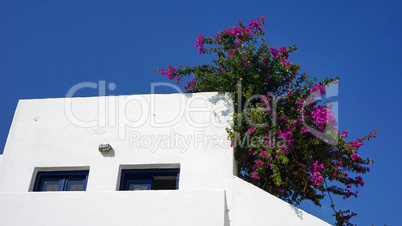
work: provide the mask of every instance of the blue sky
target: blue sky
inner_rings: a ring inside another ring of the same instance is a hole
[[[401,49],[402,31],[402,3],[395,1],[236,1],[113,1],[0,1],[0,75],[2,79],[0,91],[2,110],[0,114],[0,151],[3,151],[18,99],[30,99],[64,97],[72,86],[81,82],[97,82],[104,79],[106,83],[114,82],[116,90],[107,90],[106,95],[150,94],[150,84],[154,82],[169,82],[166,78],[155,72],[153,68],[165,67],[169,64],[194,65],[208,63],[212,57],[198,55],[197,49],[193,46],[199,33],[212,36],[223,29],[233,27],[241,18],[247,23],[261,15],[266,17],[266,40],[277,48],[296,44],[299,48],[290,58],[291,62],[299,64],[312,77],[341,77],[338,96],[334,99],[339,105],[339,129],[350,131],[349,138],[358,138],[377,128],[381,131],[377,138],[365,144],[361,150],[361,156],[375,159],[372,171],[364,177],[366,185],[359,190],[359,198],[337,202],[338,208],[350,208],[359,215],[353,221],[360,225],[402,225],[399,208],[402,201],[401,163],[402,155],[400,143],[402,114],[400,87],[402,83],[400,66],[402,61]],[[303,204],[302,208],[330,223],[334,222],[327,202],[320,208],[312,206],[308,203]],[[77,96],[95,96],[99,92],[93,88],[78,91]],[[163,93],[175,90],[162,89],[157,91]]]

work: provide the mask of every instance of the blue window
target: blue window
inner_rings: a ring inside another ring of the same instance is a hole
[[[123,169],[121,173],[120,190],[178,190],[179,176],[180,169]]]
[[[87,183],[88,176],[89,170],[83,170],[81,171],[42,171],[38,172],[36,178],[34,186],[33,191],[85,191]]]

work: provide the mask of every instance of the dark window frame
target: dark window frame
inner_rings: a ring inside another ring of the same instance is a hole
[[[176,168],[161,168],[157,169],[122,169],[121,172],[121,178],[120,183],[119,190],[123,191],[126,190],[130,190],[129,187],[131,183],[147,184],[147,190],[154,190],[153,187],[154,182],[153,181],[152,177],[165,176],[176,176],[176,185],[175,189],[166,189],[169,190],[178,190],[179,188],[180,169]]]
[[[33,189],[34,192],[48,192],[43,190],[43,186],[45,181],[59,181],[58,190],[56,191],[66,191],[67,187],[69,181],[78,180],[83,180],[83,186],[82,191],[86,191],[87,182],[88,180],[89,170],[77,170],[73,171],[39,171],[36,176],[35,183]]]

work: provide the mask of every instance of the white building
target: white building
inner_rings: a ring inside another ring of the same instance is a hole
[[[215,93],[198,93],[196,94],[136,95],[131,96],[24,100],[19,101],[10,130],[4,152],[0,159],[0,225],[198,225],[202,226],[211,225],[239,226],[250,225],[329,225],[323,221],[277,198],[236,176],[236,166],[226,131],[233,107],[229,98]],[[98,151],[101,144],[110,144],[112,150],[104,152]],[[38,192],[41,190],[61,190],[52,192]]]

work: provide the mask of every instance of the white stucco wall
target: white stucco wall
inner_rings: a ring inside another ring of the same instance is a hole
[[[146,191],[132,192],[128,191],[114,192],[80,192],[14,193],[0,194],[0,225],[31,225],[35,226],[74,225],[103,225],[107,226],[114,225],[165,225],[169,226],[186,225],[195,225],[199,226],[214,225],[224,225],[224,219],[225,205],[224,199],[225,195],[223,190],[199,190],[197,191]]]
[[[69,205],[57,205],[51,214],[64,218],[76,213],[87,223],[95,225],[121,218],[120,223],[132,222],[126,216],[131,213],[139,215],[141,219],[156,218],[149,224],[139,225],[170,225],[159,223],[170,217],[184,219],[175,225],[189,225],[187,220],[194,216],[192,225],[223,225],[227,226],[258,225],[329,225],[319,219],[293,207],[285,202],[234,176],[235,168],[232,149],[227,139],[225,128],[229,126],[233,107],[228,97],[212,93],[199,93],[190,95],[179,94],[159,95],[139,95],[112,97],[98,97],[63,99],[21,100],[18,104],[2,158],[0,156],[0,225],[16,221],[23,225],[27,222],[46,217],[48,208],[53,205],[51,200]],[[121,169],[134,168],[180,168],[179,191],[146,191],[138,193],[118,191],[120,174]],[[86,192],[53,192],[41,193],[31,192],[37,171],[50,170],[67,170],[70,169],[89,169],[89,175]],[[108,143],[115,149],[106,155],[98,152],[98,145]],[[113,210],[98,210],[102,204],[111,205]],[[24,213],[25,218],[18,217],[20,212]],[[99,218],[94,218],[93,214],[103,215]],[[150,203],[157,203],[158,207],[154,208]],[[88,215],[80,212],[90,211]]]
[[[230,209],[231,213],[232,221],[236,223],[232,225],[264,225],[287,226],[299,225],[308,226],[329,225],[329,224],[313,216],[298,208],[291,205],[272,195],[253,185],[242,180],[237,177],[233,177],[233,195],[234,199]]]
[[[0,192],[26,192],[32,188],[32,180],[34,176],[35,168],[88,167],[91,172],[86,191],[116,191],[120,165],[124,165],[165,164],[179,164],[181,169],[180,190],[222,188],[222,180],[233,174],[233,154],[228,142],[225,129],[228,124],[229,114],[221,115],[225,105],[224,101],[215,104],[210,100],[218,97],[216,93],[202,93],[191,95],[176,94],[164,95],[143,95],[112,97],[73,98],[71,104],[64,99],[21,100],[18,105],[4,151],[5,164],[0,165]],[[114,148],[114,153],[102,154],[98,151],[98,144],[109,143]],[[160,145],[147,145],[148,141],[154,142],[159,141]],[[180,140],[185,141],[186,145],[177,142]],[[68,115],[72,112],[74,116]],[[94,126],[90,125],[93,121]]]

